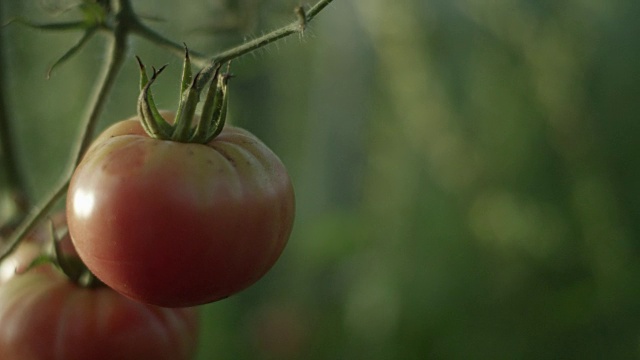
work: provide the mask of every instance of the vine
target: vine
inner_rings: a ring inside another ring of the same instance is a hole
[[[55,205],[65,194],[74,170],[94,137],[95,127],[126,57],[128,40],[131,35],[135,35],[182,56],[184,52],[184,45],[171,41],[143,24],[131,5],[131,0],[101,1],[85,1],[80,7],[85,16],[84,21],[55,24],[37,25],[23,19],[15,19],[11,22],[23,23],[31,27],[48,30],[84,30],[84,35],[77,44],[64,54],[52,67],[49,71],[72,56],[100,30],[110,35],[108,46],[109,57],[103,66],[102,75],[93,92],[85,115],[81,123],[81,129],[72,158],[60,181],[49,194],[36,204],[4,244],[0,252],[0,261],[14,250],[25,235],[50,212]],[[203,67],[195,87],[202,89],[222,64],[256,50],[295,33],[303,33],[306,27],[332,0],[320,0],[306,11],[304,7],[297,7],[294,13],[297,19],[289,24],[266,34],[208,58],[197,52],[190,52],[191,59],[194,64]],[[13,179],[11,183],[19,188],[22,179]],[[2,119],[2,109],[6,107],[0,106],[0,121],[8,124],[7,118]],[[11,146],[11,142],[5,143],[3,140],[3,146]],[[3,127],[2,134],[9,134]]]

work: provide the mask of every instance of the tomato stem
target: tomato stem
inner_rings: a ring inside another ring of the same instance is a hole
[[[81,160],[84,153],[93,139],[96,124],[104,108],[106,102],[124,62],[128,47],[128,29],[124,26],[117,26],[114,30],[109,52],[110,56],[103,69],[102,75],[95,89],[89,105],[88,110],[81,125],[81,130],[80,141],[75,153],[71,168],[68,174],[72,174],[73,170]],[[128,1],[122,0],[123,3]]]
[[[296,33],[303,33],[309,22],[313,20],[317,14],[330,4],[334,0],[321,0],[306,11],[302,11],[298,8],[295,9],[297,19],[290,24],[235,47],[217,54],[210,59],[208,65],[203,68],[201,77],[199,81],[198,87],[202,89],[213,76],[217,67],[234,59],[270,44],[280,39]]]
[[[88,110],[81,125],[81,134],[71,162],[65,171],[61,181],[52,192],[38,203],[20,224],[4,245],[0,253],[0,261],[10,254],[17,246],[23,237],[48,213],[65,194],[72,174],[92,140],[97,121],[105,106],[107,99],[124,62],[127,51],[127,40],[128,30],[124,24],[114,29],[109,52],[110,56],[104,65],[101,77],[95,88]],[[129,0],[118,0],[124,4]]]

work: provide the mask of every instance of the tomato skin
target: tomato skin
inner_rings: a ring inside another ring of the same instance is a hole
[[[150,359],[187,360],[192,358],[196,348],[198,329],[197,313],[195,309],[168,309],[142,304],[131,300],[106,287],[94,289],[81,288],[72,283],[63,275],[49,265],[43,265],[16,276],[0,287],[0,359],[43,360],[108,360],[117,359],[128,360]]]
[[[294,197],[292,184],[284,166],[274,153],[250,133],[227,125],[220,135],[207,145],[182,143],[153,139],[147,136],[137,119],[133,118],[115,124],[98,137],[77,168],[71,180],[67,198],[67,216],[71,235],[78,253],[89,269],[102,281],[117,291],[136,300],[165,307],[191,306],[219,300],[244,289],[260,279],[274,264],[284,249],[292,228],[294,213]]]

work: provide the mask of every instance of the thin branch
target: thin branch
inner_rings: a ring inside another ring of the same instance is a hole
[[[178,56],[183,57],[184,55],[184,44],[178,43],[170,40],[159,34],[150,28],[141,23],[136,21],[131,27],[131,32],[145,39],[158,46],[162,47]],[[205,66],[208,60],[206,56],[197,52],[190,50],[190,55],[192,62],[199,66]]]
[[[202,76],[198,83],[200,87],[210,80],[216,67],[224,63],[267,45],[280,39],[295,33],[303,32],[306,25],[321,11],[334,0],[321,0],[305,12],[301,7],[295,9],[298,19],[290,24],[262,36],[251,41],[218,54],[212,58],[208,58],[198,52],[190,51],[191,59],[193,63],[204,68]],[[179,56],[183,56],[184,52],[184,45],[170,40],[159,34],[139,21],[136,21],[131,24],[131,31],[137,35],[142,37],[157,45],[162,47]]]
[[[312,20],[316,15],[332,2],[334,0],[322,0],[324,1],[320,1],[310,8],[306,13],[306,21],[308,22]]]
[[[47,214],[54,208],[58,200],[63,197],[67,190],[69,182],[67,181],[57,187],[50,195],[46,196],[44,201],[33,209],[21,223],[2,246],[3,247],[0,251],[0,261],[13,252],[20,242],[20,240],[30,232],[36,225],[42,221]]]
[[[71,174],[82,158],[84,153],[91,143],[94,134],[97,121],[103,110],[109,95],[126,57],[127,49],[127,31],[124,29],[116,29],[111,45],[109,61],[105,63],[99,84],[91,98],[87,113],[81,126],[81,132],[79,144],[77,146],[74,159],[71,163],[70,168],[67,173]]]
[[[49,195],[44,197],[42,202],[36,206],[7,241],[0,253],[0,261],[13,251],[17,246],[22,238],[51,211],[56,204],[66,193],[72,173],[90,144],[93,137],[95,126],[117,77],[124,62],[127,50],[127,33],[125,29],[120,30],[116,29],[111,42],[110,58],[104,65],[101,78],[90,101],[87,114],[84,118],[81,128],[81,134],[73,157],[60,183]]]
[[[278,40],[293,34],[303,32],[306,25],[323,9],[330,4],[334,0],[320,0],[307,11],[302,13],[305,15],[303,19],[299,19],[286,26],[282,27],[255,39],[233,48],[222,52],[212,57],[208,65],[203,69],[197,85],[199,88],[203,88],[206,83],[210,80],[218,66],[229,61],[270,44]]]

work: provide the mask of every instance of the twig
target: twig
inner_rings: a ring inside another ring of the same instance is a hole
[[[91,143],[96,123],[103,110],[105,103],[125,60],[127,47],[127,31],[122,29],[115,29],[110,45],[111,49],[109,59],[104,65],[101,78],[90,101],[89,109],[81,127],[81,133],[78,144],[73,157],[61,181],[49,195],[44,197],[43,201],[36,206],[22,222],[6,243],[0,254],[0,261],[13,251],[25,235],[50,212],[60,198],[64,196],[68,187],[71,176],[75,168],[80,161],[84,152]]]
[[[302,19],[298,19],[290,24],[259,37],[243,44],[218,54],[212,57],[208,65],[203,68],[201,75],[197,84],[198,88],[204,88],[205,84],[210,80],[218,66],[255,50],[263,47],[292,34],[303,32],[305,27],[316,15],[334,0],[321,0],[305,12],[301,12],[305,15]],[[297,12],[299,17],[300,7]]]

